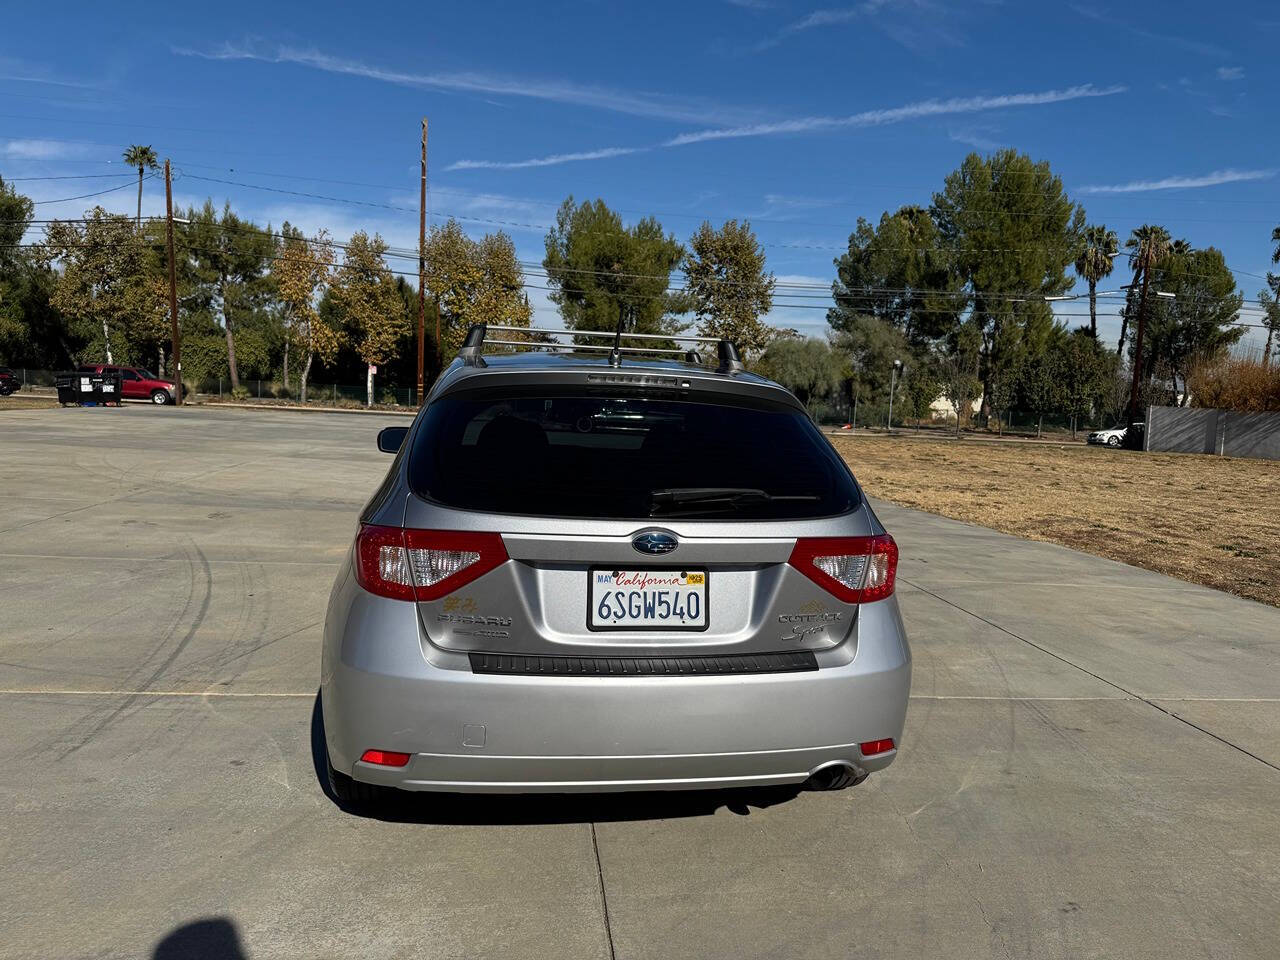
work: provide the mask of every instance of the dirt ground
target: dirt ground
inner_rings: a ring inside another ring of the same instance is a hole
[[[1035,540],[1054,542],[1280,607],[1280,462],[1195,455],[1151,454],[1088,447],[1082,444],[1045,444],[883,437],[846,436],[832,438],[869,495]]]

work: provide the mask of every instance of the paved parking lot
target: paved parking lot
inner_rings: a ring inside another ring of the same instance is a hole
[[[335,808],[317,783],[311,744],[321,619],[336,560],[349,545],[357,511],[388,464],[372,443],[385,418],[355,415],[128,408],[0,412],[0,903],[0,957],[434,957],[769,958],[786,957],[1275,958],[1280,925],[1280,610],[1055,547],[884,504],[879,511],[901,546],[900,597],[917,661],[903,754],[893,767],[850,792],[422,800],[386,820],[358,819]]]

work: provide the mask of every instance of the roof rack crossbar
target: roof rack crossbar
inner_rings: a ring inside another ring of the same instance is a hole
[[[563,335],[577,337],[592,337],[614,339],[617,333],[609,331],[578,330],[535,327],[522,327],[502,325],[488,325],[488,329],[506,332],[522,332]],[[718,343],[721,338],[713,337],[657,334],[629,333],[624,332],[621,336],[625,339],[634,339],[668,341],[687,343]]]
[[[549,349],[570,352],[577,350],[589,350],[605,352],[613,351],[613,346],[590,344],[569,344],[554,342],[527,341],[486,339],[485,343],[494,345],[515,346],[538,349]],[[632,354],[659,354],[682,355],[687,354],[687,350],[679,349],[648,347],[624,347],[620,348],[623,353]]]
[[[717,372],[723,374],[734,374],[745,369],[735,345],[728,339],[714,337],[598,331],[491,324],[475,324],[470,327],[458,356],[468,366],[486,366],[482,351],[485,345],[551,350],[564,352],[585,351],[608,352],[610,365],[617,366],[622,355],[660,355],[683,356],[687,362],[698,364],[702,362],[697,345],[715,343],[719,362]],[[525,340],[490,337],[491,332],[565,336],[574,338],[573,342],[550,340]],[[692,347],[674,349],[669,347],[621,345],[624,339],[692,344]],[[609,345],[580,343],[579,338],[605,338],[614,341]]]

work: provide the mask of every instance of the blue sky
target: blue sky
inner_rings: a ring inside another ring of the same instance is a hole
[[[688,0],[683,3],[379,4],[270,3],[125,7],[101,4],[13,5],[0,41],[0,173],[7,178],[117,174],[121,149],[130,142],[149,143],[175,163],[179,204],[229,200],[244,215],[347,235],[357,228],[380,231],[395,248],[416,244],[419,118],[429,116],[432,221],[456,214],[472,232],[506,228],[524,261],[541,261],[544,230],[563,197],[603,198],[630,219],[653,213],[682,240],[704,219],[749,218],[781,283],[772,322],[822,334],[824,291],[856,218],[928,199],[968,151],[1012,146],[1049,162],[1090,216],[1125,234],[1143,221],[1160,222],[1196,245],[1221,247],[1247,297],[1255,298],[1270,264],[1270,231],[1280,220],[1280,127],[1274,110],[1280,85],[1280,10],[1272,3],[1182,4],[1020,3],[1009,0],[866,0],[842,7],[787,0]],[[24,180],[15,185],[42,202],[110,188],[117,180]],[[77,216],[94,203],[132,212],[134,192],[127,188],[98,197],[40,204],[37,217]],[[539,276],[528,275],[539,323],[556,322]],[[162,212],[162,189],[148,182],[144,213]],[[1058,311],[1075,324],[1088,305],[1069,302]],[[1113,340],[1119,325],[1104,316],[1101,330]]]

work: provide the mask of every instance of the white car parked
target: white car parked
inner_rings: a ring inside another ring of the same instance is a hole
[[[1087,442],[1091,444],[1104,445],[1117,448],[1123,445],[1128,429],[1127,425],[1091,432],[1087,438]],[[1139,423],[1134,425],[1141,429],[1145,424]]]

